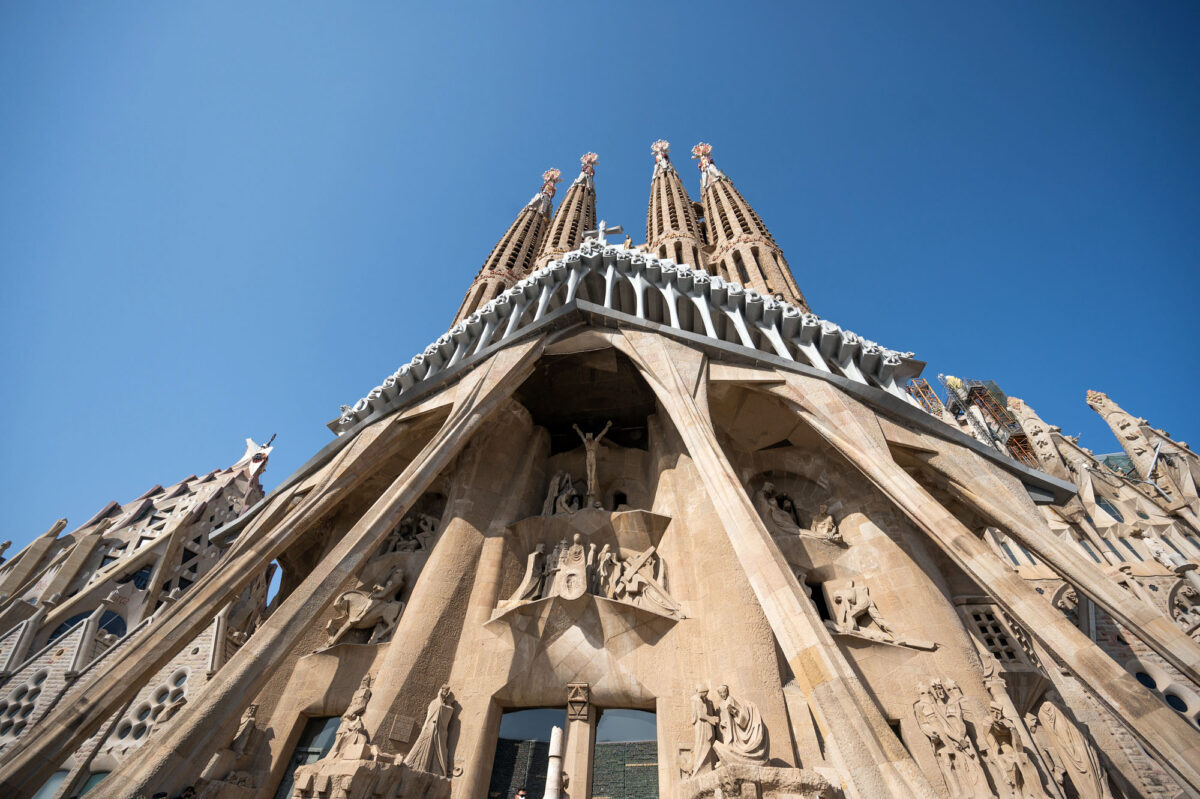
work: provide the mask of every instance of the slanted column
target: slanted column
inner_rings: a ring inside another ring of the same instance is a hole
[[[1182,784],[1200,791],[1200,738],[1185,719],[1158,700],[1001,559],[894,460],[876,421],[869,411],[825,382],[789,374],[784,385],[767,390],[786,400],[812,428],[880,490],[958,566],[1041,645],[1066,664],[1095,697],[1126,723],[1141,745]],[[1015,497],[1001,497],[1004,485],[968,452],[972,468],[969,475],[955,467],[945,485],[949,492],[991,519],[1119,620],[1148,617],[1146,643],[1175,657],[1183,671],[1195,646],[1179,629],[1154,613],[1100,575],[1079,568],[1076,554],[1059,552],[1053,535],[1040,531],[1003,507]],[[938,454],[937,464],[954,464],[963,451],[930,436],[925,440]],[[978,486],[978,494],[961,483]],[[1162,626],[1161,636],[1149,635]]]
[[[570,683],[567,687],[567,719],[568,723],[563,766],[566,777],[566,799],[591,799],[591,782],[597,715],[594,707],[590,702],[590,686],[586,683]]]
[[[835,760],[862,797],[904,799],[938,795],[906,749],[900,743],[834,641],[762,521],[744,487],[717,440],[707,406],[706,362],[702,353],[659,336],[630,329],[614,339],[614,344],[632,359],[655,392],[695,464],[737,558],[819,726],[822,735],[836,754]],[[790,734],[777,729],[774,746],[783,746]]]

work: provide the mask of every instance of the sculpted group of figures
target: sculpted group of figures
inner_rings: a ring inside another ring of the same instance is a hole
[[[419,734],[409,751],[402,759],[403,764],[412,769],[444,777],[450,776],[451,767],[447,751],[448,728],[453,712],[452,696],[448,686],[442,686],[429,705]],[[382,758],[378,748],[372,744],[362,719],[372,695],[371,678],[368,674],[362,680],[341,720],[334,743],[327,757],[332,758],[365,759],[377,760]]]
[[[1002,799],[1050,799],[1039,771],[1027,749],[1021,723],[1012,714],[1006,701],[988,684],[992,696],[986,730],[971,737],[964,714],[962,689],[952,679],[935,679],[927,685],[919,685],[914,711],[918,725],[930,742],[951,799],[968,799],[997,795]],[[1058,784],[1065,786],[1068,782],[1080,799],[1112,799],[1105,772],[1095,751],[1083,733],[1052,701],[1042,701],[1037,715],[1027,714],[1025,722],[1030,742],[1038,747]]]
[[[582,496],[575,487],[572,477],[568,472],[560,471],[552,477],[544,503],[542,515],[546,516],[557,514],[571,513],[586,508],[602,508],[598,500],[598,453],[601,441],[611,427],[612,423],[610,420],[598,434],[584,432],[576,425],[572,426],[579,437],[585,450],[586,493]]]
[[[841,545],[845,543],[827,505],[821,504],[813,516],[811,524],[806,528],[802,526],[798,509],[790,496],[777,490],[773,483],[765,482],[754,496],[754,502],[770,533],[775,536],[799,536]]]
[[[766,730],[758,710],[752,703],[736,699],[730,695],[728,686],[720,685],[717,689],[717,702],[715,708],[710,704],[707,687],[700,685],[691,699],[691,715],[694,732],[690,778],[716,766],[735,765],[763,766],[767,764],[768,747]]]
[[[665,585],[665,565],[653,546],[624,560],[608,543],[598,550],[595,543],[583,544],[581,535],[576,532],[570,545],[564,538],[546,557],[544,544],[538,544],[528,556],[523,580],[514,593],[501,607],[505,608],[536,600],[559,596],[568,599],[576,599],[587,593],[627,603],[673,617],[680,617],[680,607],[668,594]]]

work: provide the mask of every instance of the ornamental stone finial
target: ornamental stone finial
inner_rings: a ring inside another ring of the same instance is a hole
[[[663,164],[669,161],[669,151],[670,145],[668,141],[661,139],[652,143],[651,150],[655,157],[656,164]]]
[[[587,152],[580,158],[581,166],[581,172],[590,177],[594,177],[595,169],[595,165],[599,159],[598,155],[593,152]]]
[[[543,185],[540,192],[551,199],[555,194],[556,190],[556,186],[561,180],[561,171],[556,168],[552,168],[545,171],[542,175]]]
[[[700,142],[692,148],[692,157],[698,160],[698,168],[701,173],[701,181],[702,189],[707,187],[712,183],[725,177],[715,165],[711,157],[713,149],[711,144]]]
[[[1088,390],[1086,394],[1086,402],[1090,405],[1103,405],[1109,398],[1102,392],[1092,390]]]

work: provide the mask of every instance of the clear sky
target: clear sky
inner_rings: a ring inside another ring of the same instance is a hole
[[[1093,387],[1184,440],[1197,438],[1197,259],[1200,252],[1200,11],[1188,3],[965,3],[768,4],[520,3],[5,3],[0,11],[0,317],[3,414],[8,421],[0,462],[5,537],[21,545],[65,515],[75,527],[111,499],[127,502],[152,486],[233,463],[245,438],[278,435],[265,483],[272,488],[331,437],[324,424],[445,330],[477,269],[549,166],[574,176],[581,152],[596,150],[599,214],[643,239],[654,139],[667,138],[694,197],[699,183],[686,152],[701,139],[772,229],[816,313],[892,348],[913,350],[937,372],[992,379],[1100,453],[1119,448],[1083,397]]]

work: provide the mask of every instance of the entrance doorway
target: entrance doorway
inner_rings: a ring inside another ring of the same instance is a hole
[[[566,729],[566,714],[564,708],[538,708],[508,711],[503,714],[496,748],[487,799],[513,799],[518,790],[524,789],[528,799],[543,799],[547,775],[550,735],[554,726]]]
[[[658,761],[656,716],[654,712],[626,709],[609,709],[600,711],[595,740],[592,779],[592,799],[658,799]]]

